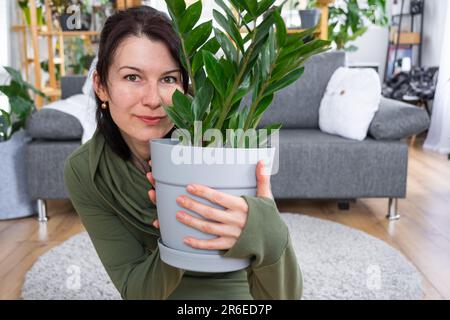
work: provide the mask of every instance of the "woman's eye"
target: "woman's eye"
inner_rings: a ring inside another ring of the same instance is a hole
[[[170,83],[176,83],[177,81],[178,80],[174,77],[172,76],[168,76],[163,78],[165,82]]]
[[[138,80],[138,76],[136,74],[133,74],[125,76],[125,80],[126,79],[130,81],[134,82]]]

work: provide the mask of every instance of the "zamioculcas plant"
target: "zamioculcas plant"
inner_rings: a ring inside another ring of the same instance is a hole
[[[266,148],[270,135],[280,129],[281,123],[271,124],[264,128],[258,128],[259,122],[272,101],[275,93],[299,79],[303,72],[303,63],[311,56],[326,49],[329,43],[321,40],[314,40],[306,43],[304,39],[311,36],[315,30],[309,30],[296,34],[287,34],[285,25],[280,15],[281,7],[272,6],[275,0],[230,0],[231,9],[221,0],[215,0],[224,12],[213,11],[214,19],[221,28],[214,28],[211,20],[197,25],[203,4],[199,0],[187,8],[183,0],[166,0],[175,30],[181,40],[181,60],[189,75],[191,84],[190,95],[176,90],[172,97],[173,106],[164,106],[165,111],[179,130],[174,131],[182,138],[182,143],[171,139],[153,139],[151,143],[152,169],[158,201],[157,207],[161,233],[159,244],[161,259],[166,263],[183,269],[204,272],[228,272],[245,268],[251,263],[249,257],[241,258],[223,257],[218,250],[197,249],[187,245],[182,241],[186,236],[207,240],[217,236],[197,230],[178,221],[174,213],[184,209],[177,204],[176,199],[186,192],[186,185],[196,183],[236,196],[256,196],[256,160],[264,160],[269,169],[275,157],[275,147]],[[187,210],[201,220],[205,217]],[[218,58],[218,49],[222,49],[223,54]],[[245,36],[241,36],[241,30],[246,30]]]
[[[226,129],[239,130],[256,129],[264,113],[271,104],[276,92],[292,84],[300,78],[304,70],[303,64],[311,56],[328,49],[329,42],[317,39],[306,42],[314,32],[313,28],[300,33],[288,34],[281,13],[282,6],[273,6],[275,0],[229,0],[231,8],[221,0],[214,0],[224,12],[213,11],[213,18],[221,28],[214,28],[211,20],[197,25],[202,11],[202,2],[198,1],[188,7],[183,0],[165,0],[175,29],[182,43],[181,56],[183,65],[187,69],[191,83],[191,95],[185,95],[177,90],[173,96],[173,106],[163,106],[176,128],[186,129],[183,141],[195,146],[234,147],[247,147],[243,139],[226,137]],[[210,128],[218,129],[222,132],[223,141],[203,141],[203,134]],[[274,123],[264,128],[272,134],[281,128],[282,124]],[[240,107],[241,102],[247,94],[251,94],[252,98],[248,105]],[[224,52],[221,57],[216,56],[220,48]],[[241,34],[240,30],[245,30],[245,37]]]

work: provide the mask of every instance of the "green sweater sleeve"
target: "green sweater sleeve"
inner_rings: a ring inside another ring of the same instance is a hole
[[[79,173],[74,170],[69,158],[65,163],[64,178],[72,203],[88,233],[98,255],[109,276],[123,299],[166,299],[175,289],[183,277],[184,271],[166,264],[160,259],[159,248],[150,253],[133,235],[123,224],[121,220],[112,212],[99,205],[89,194],[89,187],[83,183]]]
[[[251,257],[251,264],[247,269],[247,276],[251,293],[254,299],[301,299],[303,284],[303,279],[292,244],[288,229],[281,217],[275,202],[273,199],[265,197],[242,196],[246,201],[249,207],[247,222],[240,236],[234,246],[224,253],[225,257],[243,258],[247,257]]]

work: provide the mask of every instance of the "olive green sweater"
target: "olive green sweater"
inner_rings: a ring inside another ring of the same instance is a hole
[[[243,196],[249,207],[247,222],[240,236],[234,246],[225,252],[224,256],[240,258],[251,257],[251,264],[247,269],[228,273],[201,273],[188,271],[165,264],[160,258],[157,240],[160,236],[159,230],[151,225],[157,217],[156,207],[148,197],[148,191],[152,187],[144,174],[129,161],[125,161],[115,154],[105,142],[103,135],[96,130],[93,138],[73,152],[65,162],[64,178],[72,203],[88,233],[98,255],[109,276],[123,299],[300,299],[302,292],[302,274],[297,262],[287,227],[281,218],[275,203],[272,199],[264,197]]]

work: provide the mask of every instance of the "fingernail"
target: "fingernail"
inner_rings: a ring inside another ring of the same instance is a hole
[[[195,192],[196,189],[195,188],[193,185],[188,185],[187,187],[187,191],[191,192],[191,193]]]
[[[183,197],[179,197],[178,196],[177,201],[179,204],[184,204],[185,200]]]
[[[177,217],[177,218],[181,219],[181,218],[185,217],[184,216],[183,212],[179,211],[179,213],[178,211],[176,215]]]

